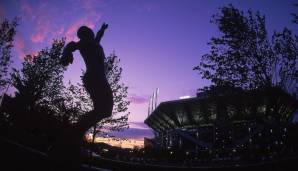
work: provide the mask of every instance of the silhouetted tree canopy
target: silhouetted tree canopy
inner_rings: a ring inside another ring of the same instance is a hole
[[[271,87],[278,86],[290,93],[294,93],[297,86],[297,69],[298,41],[297,37],[288,29],[286,28],[281,32],[274,32],[271,39],[268,34],[265,23],[265,16],[259,12],[253,13],[250,9],[246,14],[231,5],[220,8],[220,12],[212,17],[212,23],[214,23],[218,26],[221,36],[212,38],[208,44],[212,47],[210,53],[203,55],[201,62],[194,70],[196,70],[205,78],[210,80],[216,85],[232,85],[236,87],[240,87],[246,89],[253,89],[265,87]]]
[[[14,69],[11,75],[12,81],[12,85],[16,88],[15,97],[6,96],[5,103],[1,109],[1,117],[6,118],[5,122],[31,133],[37,130],[53,137],[57,136],[61,130],[74,123],[82,116],[94,108],[89,95],[81,83],[64,85],[63,80],[63,75],[66,68],[60,62],[63,48],[65,43],[64,39],[60,40],[54,40],[51,47],[42,49],[35,55],[27,55],[24,59],[21,69]],[[94,138],[99,133],[105,133],[111,131],[119,131],[128,127],[128,106],[130,102],[126,99],[128,87],[121,81],[122,71],[120,64],[120,59],[113,53],[105,59],[106,71],[106,75],[114,96],[114,106],[112,116],[103,120],[93,127],[91,131],[94,133]]]
[[[298,14],[296,13],[291,13],[291,14],[293,17],[292,22],[296,24],[298,24]],[[298,8],[298,3],[297,3],[293,5],[296,6],[294,7]]]
[[[214,85],[201,89],[205,92],[214,100],[214,104],[209,103],[209,107],[206,111],[217,107],[220,103],[224,103],[225,109],[223,109],[226,117],[242,119],[273,119],[276,121],[287,121],[291,114],[297,109],[298,105],[295,95],[297,91],[298,61],[298,37],[292,33],[289,29],[285,28],[280,32],[275,31],[270,39],[265,22],[265,16],[258,12],[254,13],[249,9],[246,14],[230,4],[219,9],[219,13],[213,16],[211,22],[217,25],[221,34],[219,37],[213,37],[208,44],[211,48],[210,52],[202,56],[200,64],[194,68],[204,78],[211,80]],[[222,94],[226,94],[224,100],[218,100]]]
[[[10,21],[6,19],[0,23],[0,93],[1,93],[9,81],[8,80],[9,78],[7,77],[8,73],[8,70],[11,63],[11,50],[13,46],[13,43],[14,37],[16,33],[16,28],[18,24],[18,18],[14,18],[12,21]]]
[[[92,103],[82,84],[73,85],[70,82],[68,86],[63,85],[63,75],[65,68],[60,63],[61,54],[65,43],[64,39],[60,40],[54,40],[51,48],[46,48],[42,50],[36,55],[28,55],[24,58],[23,67],[19,70],[14,69],[14,71],[12,75],[13,85],[17,90],[15,97],[18,99],[20,105],[23,106],[24,111],[32,112],[41,108],[60,121],[65,124],[71,124],[77,121],[78,118],[93,108]],[[119,64],[121,60],[114,54],[112,54],[104,60],[107,68],[106,74],[114,95],[114,108],[112,117],[106,119],[98,124],[96,128],[102,128],[112,130],[120,130],[128,126],[127,121],[129,112],[125,113],[128,109],[129,101],[126,100],[128,87],[121,82],[122,69]]]
[[[24,59],[21,70],[14,69],[14,71],[12,74],[13,86],[17,89],[16,94],[16,98],[22,99],[22,103],[26,108],[26,110],[36,109],[38,107],[45,107],[54,112],[59,114],[59,110],[57,107],[57,102],[63,98],[63,73],[65,69],[60,63],[60,59],[61,53],[65,43],[64,39],[60,40],[55,40],[52,44],[51,48],[46,48],[39,51],[37,55],[27,55]]]
[[[8,121],[10,125],[20,130],[25,131],[29,134],[36,132],[40,132],[39,136],[43,134],[54,136],[66,125],[63,126],[63,120],[61,107],[61,103],[64,103],[64,96],[63,92],[64,88],[63,81],[63,73],[65,69],[60,63],[60,58],[64,44],[64,39],[59,40],[54,40],[51,47],[42,49],[35,55],[26,55],[24,58],[21,69],[15,69],[14,67],[11,76],[12,84],[16,89],[15,96],[7,98],[3,105],[4,113],[8,113]]]

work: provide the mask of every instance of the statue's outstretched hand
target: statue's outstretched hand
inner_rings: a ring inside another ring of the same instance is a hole
[[[104,23],[103,23],[101,27],[102,30],[104,30],[108,28],[108,24]]]
[[[70,53],[63,53],[62,57],[60,61],[60,63],[64,66],[66,66],[72,63],[73,61],[73,55],[70,51]]]
[[[78,50],[77,43],[72,41],[73,42],[69,42],[65,47],[63,50],[62,54],[62,58],[60,59],[60,63],[64,66],[66,66],[73,62],[73,56],[72,52],[74,52],[77,48]]]

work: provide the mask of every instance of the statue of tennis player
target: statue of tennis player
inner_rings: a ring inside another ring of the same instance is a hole
[[[100,43],[105,31],[108,27],[107,23],[103,23],[100,29],[95,36],[94,32],[90,28],[86,26],[82,26],[78,29],[77,34],[79,41],[77,42],[72,41],[67,44],[64,49],[62,54],[61,63],[62,65],[67,66],[72,63],[73,59],[73,52],[78,50],[83,58],[86,65],[86,71],[83,77],[83,84],[90,96],[93,103],[94,110],[88,112],[81,117],[76,124],[69,128],[66,128],[61,134],[55,145],[52,146],[49,154],[55,159],[53,160],[62,161],[66,158],[70,159],[78,154],[77,147],[79,146],[84,135],[90,128],[103,119],[111,116],[113,107],[113,94],[105,74],[105,68],[104,61],[105,55],[102,47]]]
[[[111,116],[113,107],[113,94],[110,87],[105,74],[105,68],[104,61],[105,55],[102,47],[100,43],[105,31],[108,27],[107,23],[103,23],[101,28],[95,36],[92,30],[86,26],[82,26],[77,30],[77,35],[80,40],[77,42],[71,42],[66,45],[62,54],[61,63],[65,66],[69,65],[73,61],[73,57],[72,52],[78,50],[83,58],[86,65],[86,71],[83,77],[83,83],[92,100],[94,109],[83,116],[77,123],[74,127],[79,135],[83,135],[90,128],[103,119]]]

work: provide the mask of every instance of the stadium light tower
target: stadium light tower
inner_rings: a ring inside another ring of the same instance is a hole
[[[155,97],[155,109],[157,107],[157,103],[159,91],[159,88],[157,88],[155,94],[156,94]]]
[[[149,100],[148,113],[148,117],[150,115],[151,111],[151,106],[152,102],[151,104],[152,100],[152,96],[150,96]]]
[[[154,108],[154,104],[155,94],[154,91],[152,96],[151,103],[151,112],[149,113],[153,112]]]
[[[148,117],[151,113],[152,112],[154,111],[157,106],[157,100],[159,92],[159,88],[157,88],[153,93],[151,97],[150,95],[148,110]]]

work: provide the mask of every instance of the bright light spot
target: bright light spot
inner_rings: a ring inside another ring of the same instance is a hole
[[[135,139],[121,140],[121,139],[119,140],[111,138],[101,137],[97,137],[95,140],[95,142],[100,142],[108,144],[112,146],[120,147],[121,148],[131,148],[129,149],[138,148],[143,148],[144,146],[144,140],[142,139]]]
[[[187,99],[192,97],[188,95],[184,96],[179,97],[179,99]]]

